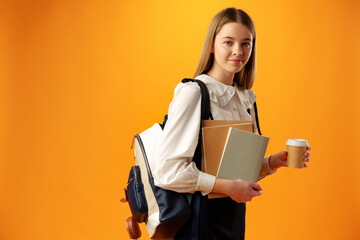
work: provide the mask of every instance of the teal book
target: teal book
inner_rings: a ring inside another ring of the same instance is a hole
[[[267,137],[234,128],[230,127],[219,167],[217,177],[221,178],[234,180],[237,179],[241,179],[249,181],[256,183],[259,176],[262,164],[268,144],[269,138]]]

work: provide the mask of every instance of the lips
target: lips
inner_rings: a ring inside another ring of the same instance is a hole
[[[241,59],[230,59],[229,61],[236,65],[239,65],[243,63]]]

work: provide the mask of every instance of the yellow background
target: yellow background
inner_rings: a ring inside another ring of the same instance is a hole
[[[0,188],[0,240],[83,239],[128,239],[124,221],[130,214],[127,204],[120,203],[133,157],[130,148],[133,135],[146,129],[156,122],[161,122],[172,98],[174,87],[185,77],[192,77],[196,69],[206,32],[211,19],[218,11],[231,6],[244,9],[254,20],[257,29],[258,59],[257,74],[254,89],[258,96],[259,115],[263,133],[271,138],[268,150],[268,155],[284,149],[287,138],[307,138],[312,148],[311,165],[307,170],[280,169],[275,175],[262,180],[263,194],[248,204],[246,238],[251,239],[310,239],[359,239],[360,168],[359,157],[359,84],[360,2],[355,0],[310,0],[296,1],[276,0],[226,1],[194,0],[178,1],[173,0],[135,1],[110,0],[96,1],[44,0],[22,1],[1,0],[0,5],[0,130],[1,137]],[[144,228],[142,240],[148,238]]]

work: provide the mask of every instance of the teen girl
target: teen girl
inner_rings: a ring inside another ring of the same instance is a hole
[[[221,179],[200,171],[192,160],[199,139],[201,104],[201,95],[199,86],[195,83],[181,83],[176,87],[173,100],[169,106],[168,119],[159,145],[157,163],[153,171],[156,186],[183,193],[195,193],[195,197],[200,198],[200,216],[194,216],[177,235],[174,239],[218,239],[222,240],[235,239],[244,239],[245,223],[245,203],[251,201],[253,197],[261,195],[262,188],[258,184],[240,179],[234,180]],[[253,21],[244,11],[233,8],[227,8],[218,13],[212,20],[207,33],[199,64],[194,77],[204,82],[208,89],[210,97],[210,109],[214,120],[235,120],[254,121],[255,127],[255,115],[253,105],[256,99],[256,95],[251,89],[253,85],[256,65],[255,59],[256,43],[256,36]],[[280,167],[287,166],[287,152],[283,150],[264,159],[259,179],[274,173]],[[229,198],[207,199],[207,193],[219,193],[226,194]],[[304,155],[304,166],[307,167],[310,155],[307,151]]]

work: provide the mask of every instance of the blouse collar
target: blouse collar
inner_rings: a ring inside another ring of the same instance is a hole
[[[207,85],[210,97],[211,100],[215,103],[221,107],[227,104],[235,93],[235,87],[224,84],[220,82],[205,74],[203,74],[196,77],[196,79],[198,79],[202,81]]]
[[[224,84],[220,82],[205,74],[203,74],[198,76],[194,79],[197,79],[202,81],[207,85],[211,101],[212,101],[216,104],[221,107],[227,104],[234,95],[235,93],[239,96],[240,102],[243,107],[247,109],[251,108],[253,104],[256,100],[256,94],[251,90],[247,90],[239,88],[235,83],[235,87]]]

